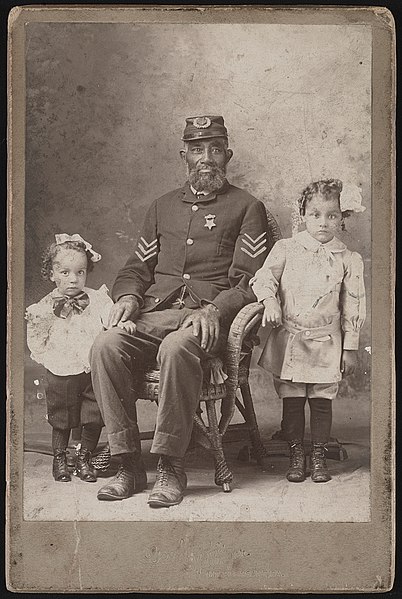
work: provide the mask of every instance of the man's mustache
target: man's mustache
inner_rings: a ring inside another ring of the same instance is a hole
[[[208,168],[208,169],[215,170],[218,172],[224,172],[224,170],[215,163],[206,163],[201,165],[197,165],[190,169],[191,172],[199,172]]]
[[[224,183],[226,176],[226,170],[213,163],[205,163],[191,167],[187,164],[189,183],[198,191],[204,191],[211,192],[220,189]],[[207,168],[208,172],[201,172]]]

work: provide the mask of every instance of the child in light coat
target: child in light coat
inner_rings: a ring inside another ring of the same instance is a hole
[[[292,482],[300,482],[306,479],[306,465],[303,441],[305,424],[305,404],[307,399],[310,407],[310,424],[312,440],[311,465],[311,477],[314,482],[327,482],[331,479],[326,462],[325,449],[330,437],[332,417],[332,400],[336,397],[340,380],[355,370],[360,329],[365,319],[366,312],[362,257],[356,252],[352,252],[335,235],[343,224],[344,217],[365,210],[355,195],[342,199],[342,182],[335,179],[316,181],[304,190],[299,201],[300,214],[307,230],[297,233],[293,238],[278,240],[261,268],[250,282],[257,299],[264,304],[262,326],[270,325],[271,329],[259,361],[259,365],[273,373],[275,389],[283,402],[283,433],[290,446],[290,463],[286,478]]]

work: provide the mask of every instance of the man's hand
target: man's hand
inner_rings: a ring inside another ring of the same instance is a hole
[[[124,321],[120,321],[117,325],[117,327],[122,329],[129,333],[129,334],[134,335],[136,331],[136,327],[135,323],[131,320],[128,320]]]
[[[282,314],[281,310],[278,305],[273,304],[273,302],[269,300],[265,300],[262,302],[264,306],[264,311],[262,319],[262,326],[271,325],[275,327],[279,326],[282,322]]]
[[[107,326],[108,329],[119,325],[119,323],[123,323],[129,320],[134,321],[138,315],[139,311],[139,304],[137,298],[133,295],[125,295],[120,298],[112,307],[110,311]]]
[[[200,337],[200,342],[201,348],[208,352],[210,352],[217,342],[219,337],[220,326],[219,321],[219,311],[214,305],[210,304],[202,308],[194,310],[192,314],[186,316],[180,328],[186,328],[192,326],[194,336]]]
[[[341,372],[343,373],[343,377],[347,376],[354,373],[356,367],[357,361],[357,352],[354,350],[343,350],[341,360]]]

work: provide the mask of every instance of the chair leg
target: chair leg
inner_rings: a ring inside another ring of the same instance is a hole
[[[213,451],[215,466],[215,484],[222,487],[224,492],[230,492],[231,488],[230,484],[233,480],[233,476],[227,464],[223,449],[222,440],[222,436],[219,430],[215,404],[215,401],[211,400],[206,402],[206,406],[209,426],[209,437]]]
[[[268,457],[266,449],[262,442],[259,430],[250,389],[248,382],[240,384],[240,388],[244,404],[246,421],[249,427],[249,434],[254,456],[258,464],[261,468],[264,471],[268,469],[267,457]]]

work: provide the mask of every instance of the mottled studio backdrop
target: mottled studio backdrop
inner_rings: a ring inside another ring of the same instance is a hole
[[[312,180],[332,176],[361,185],[367,211],[348,220],[343,240],[364,256],[368,293],[370,277],[370,150],[371,40],[369,28],[362,26],[78,24],[32,23],[27,26],[26,89],[26,304],[37,301],[53,287],[40,279],[40,254],[56,232],[79,233],[104,256],[89,278],[88,286],[112,285],[116,272],[129,255],[147,208],[154,198],[181,185],[186,177],[179,153],[185,117],[201,114],[223,114],[235,155],[228,167],[228,180],[259,197],[277,218],[285,236],[291,235],[291,208],[302,188]],[[361,349],[359,374],[349,381],[354,388],[368,388],[368,353]],[[362,347],[370,345],[370,315],[362,333]]]

